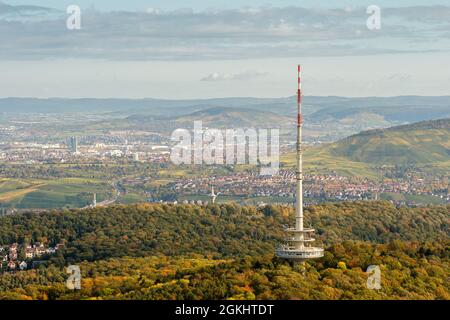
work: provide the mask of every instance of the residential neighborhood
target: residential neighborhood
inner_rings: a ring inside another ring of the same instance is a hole
[[[39,242],[35,242],[34,244],[20,245],[18,243],[14,243],[7,246],[0,246],[0,271],[10,271],[25,270],[30,268],[34,259],[40,258],[46,255],[53,255],[60,249],[64,246],[62,243],[59,243],[54,246],[48,246],[43,243]]]
[[[386,178],[378,180],[356,177],[343,176],[336,173],[328,174],[304,174],[304,192],[307,204],[312,204],[327,201],[348,201],[385,199],[399,205],[420,205],[425,200],[440,203],[450,203],[450,189],[447,179],[439,180],[432,176],[420,175],[401,178]],[[240,199],[257,199],[263,201],[269,201],[273,203],[293,203],[295,193],[295,171],[280,170],[279,175],[269,176],[264,176],[257,173],[239,172],[221,176],[202,176],[183,179],[146,191],[151,201],[157,202],[164,201],[174,201],[188,203],[197,202],[199,196],[208,196],[212,186],[222,194],[219,198],[233,197],[234,201],[240,201]],[[154,194],[160,194],[161,198],[155,198]],[[176,199],[171,199],[169,195],[176,195]]]

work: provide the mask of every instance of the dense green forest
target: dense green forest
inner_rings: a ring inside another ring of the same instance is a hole
[[[325,257],[305,264],[306,272],[298,265],[290,265],[273,257],[273,247],[284,237],[282,226],[292,222],[293,212],[290,207],[268,206],[264,208],[246,207],[231,204],[206,206],[145,204],[81,210],[55,211],[0,217],[0,245],[38,241],[54,244],[62,241],[65,247],[34,270],[3,274],[0,279],[0,297],[7,299],[69,299],[76,298],[129,299],[380,299],[388,298],[431,299],[450,299],[450,288],[447,280],[450,276],[450,243],[449,230],[450,206],[435,206],[416,208],[396,207],[387,202],[370,202],[336,203],[308,207],[306,225],[312,224],[316,227],[318,240],[326,247]],[[81,291],[72,292],[65,287],[66,273],[64,267],[70,264],[79,264],[83,275]],[[369,290],[366,286],[366,270],[369,265],[379,265],[382,272],[382,290]]]
[[[394,241],[388,244],[374,244],[366,242],[345,241],[328,247],[324,259],[307,263],[304,270],[301,265],[291,265],[273,258],[270,254],[257,258],[221,259],[197,255],[178,257],[154,256],[139,258],[119,258],[79,264],[83,274],[81,290],[75,292],[66,288],[65,283],[67,276],[63,269],[54,266],[10,274],[4,274],[0,280],[0,299],[200,299],[450,299],[450,288],[448,280],[450,273],[450,263],[449,242],[440,243],[436,242],[421,244],[414,242]],[[365,271],[369,264],[379,265],[382,273],[381,290],[369,290],[366,285],[367,277]]]

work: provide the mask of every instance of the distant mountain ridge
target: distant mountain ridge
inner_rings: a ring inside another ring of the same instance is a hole
[[[164,124],[164,129],[173,130],[176,128],[191,128],[196,121],[201,121],[203,127],[217,128],[221,129],[232,128],[289,128],[293,127],[294,123],[293,119],[285,116],[266,111],[261,111],[253,109],[239,108],[234,108],[214,107],[214,106],[206,109],[200,108],[201,109],[185,115],[177,116],[166,115],[164,116],[156,116],[145,114],[137,114],[127,117],[126,120],[134,124],[138,127],[143,128],[147,126],[153,127],[159,125]]]
[[[360,133],[354,136],[367,134],[368,135],[392,131],[406,131],[420,129],[450,129],[450,118],[446,119],[442,119],[425,121],[415,123],[381,129],[368,130]]]
[[[153,131],[161,129],[163,130],[180,127],[180,123],[194,120],[201,120],[211,127],[231,127],[245,127],[288,128],[293,136],[295,130],[296,108],[296,98],[292,96],[283,98],[228,98],[183,100],[141,99],[95,99],[91,98],[77,99],[54,98],[46,99],[22,98],[10,98],[0,99],[0,119],[20,119],[25,114],[36,114],[40,117],[46,114],[56,114],[60,119],[74,114],[97,115],[88,119],[99,119],[94,127],[100,130],[117,129],[129,130],[138,128],[133,124],[139,124],[139,129]],[[378,97],[360,98],[305,96],[303,110],[305,122],[305,139],[312,141],[335,141],[362,131],[378,128],[384,128],[427,120],[450,118],[450,96],[434,97],[407,96],[382,98]],[[220,110],[221,116],[210,114]],[[240,115],[236,113],[233,109],[240,109]],[[110,127],[104,128],[109,123]]]
[[[62,113],[85,112],[91,113],[100,112],[115,112],[140,111],[159,112],[168,108],[183,108],[183,115],[197,111],[199,107],[206,109],[213,107],[258,109],[284,115],[293,115],[296,110],[296,98],[292,96],[281,98],[255,98],[247,97],[204,99],[169,100],[148,98],[142,99],[130,99],[112,98],[108,99],[86,98],[73,99],[63,98],[50,98],[46,99],[30,98],[0,98],[0,112],[23,113]],[[439,96],[433,97],[411,96],[388,97],[384,98],[377,97],[355,98],[328,96],[304,96],[304,114],[311,120],[323,120],[330,117],[340,119],[356,112],[364,112],[391,116],[398,112],[403,113],[407,110],[419,110],[426,111],[434,119],[450,117],[450,96]]]
[[[291,118],[267,111],[261,111],[253,109],[237,108],[232,108],[215,107],[204,110],[200,110],[185,116],[178,117],[176,121],[180,123],[191,123],[194,121],[202,121],[204,125],[208,126],[221,128],[228,127],[230,128],[235,127],[247,128],[254,127],[263,127],[267,128],[280,127],[287,127],[292,126],[294,122],[292,118]]]

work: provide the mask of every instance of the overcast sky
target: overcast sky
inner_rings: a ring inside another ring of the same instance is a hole
[[[139,98],[148,97],[177,99],[240,96],[273,97],[287,96],[295,94],[295,65],[300,62],[304,67],[304,91],[309,95],[369,96],[416,95],[450,95],[450,6],[443,6],[449,1],[293,1],[289,0],[265,1],[205,1],[194,0],[172,1],[145,1],[141,0],[115,1],[63,0],[17,1],[9,0],[0,6],[0,97],[118,97]],[[78,4],[82,9],[81,30],[67,30],[65,4]],[[376,3],[381,7],[381,30],[368,31],[366,5]]]
[[[347,0],[278,0],[274,1],[262,0],[42,0],[38,1],[16,0],[4,0],[3,2],[13,5],[30,5],[45,6],[54,8],[63,9],[72,4],[77,4],[83,8],[94,7],[99,10],[107,11],[116,10],[134,11],[143,10],[149,7],[157,7],[162,9],[171,10],[182,8],[192,8],[195,10],[203,10],[209,8],[218,8],[222,9],[239,8],[247,6],[253,7],[268,6],[278,7],[297,6],[311,8],[323,7],[327,8],[351,6],[366,6],[376,4],[380,6],[401,7],[405,7],[425,5],[448,5],[448,0],[430,0],[426,1],[422,0]]]

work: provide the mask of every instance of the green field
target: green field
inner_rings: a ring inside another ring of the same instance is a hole
[[[144,196],[139,194],[133,193],[128,193],[119,199],[117,202],[123,204],[130,204],[146,202],[147,200],[148,199]]]
[[[216,200],[216,203],[240,203],[244,205],[257,205],[260,203],[270,203],[291,204],[294,202],[294,198],[290,197],[269,196],[249,197],[239,196],[219,195]],[[186,201],[196,201],[200,200],[203,202],[210,202],[211,200],[209,196],[205,195],[184,195],[186,196],[181,196],[176,199],[180,202]]]
[[[78,208],[83,207],[92,203],[93,193],[97,193],[97,201],[100,202],[111,197],[113,193],[112,186],[108,183],[103,181],[91,179],[71,178],[66,178],[62,179],[41,180],[33,179],[0,179],[0,205],[7,208],[11,207],[20,209],[24,208]]]
[[[404,201],[409,203],[422,204],[429,204],[438,205],[447,203],[444,200],[437,197],[432,196],[428,195],[412,195],[408,194],[390,193],[382,193],[379,197],[383,200]]]
[[[378,180],[379,176],[374,166],[363,162],[352,161],[343,157],[339,157],[328,154],[323,148],[317,147],[313,147],[305,150],[304,161],[304,167],[309,174],[322,174],[337,173],[344,176],[365,177]],[[296,155],[294,152],[281,155],[280,162],[283,169],[291,169],[295,167]]]

